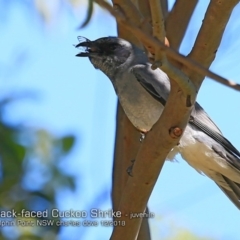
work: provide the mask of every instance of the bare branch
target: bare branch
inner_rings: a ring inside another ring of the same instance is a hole
[[[164,51],[165,51],[168,57],[172,58],[180,63],[181,63],[187,68],[185,69],[190,69],[192,73],[196,72],[198,75],[203,76],[207,76],[216,81],[222,84],[238,91],[240,91],[240,84],[238,84],[232,81],[226,79],[216,74],[204,67],[200,64],[192,59],[189,59],[182,55],[177,52],[171,48],[166,46],[161,42],[154,38],[150,35],[144,32],[140,29],[132,24],[128,22],[126,22],[124,17],[121,13],[114,11],[112,7],[106,2],[102,0],[95,0],[96,4],[97,3],[101,6],[109,11],[112,15],[116,17],[118,23],[122,25],[122,27],[127,29],[140,39],[146,44],[150,45],[154,48],[158,49],[159,48]]]
[[[137,0],[137,5],[139,10],[143,16],[145,21],[149,22],[149,26],[152,26],[152,17],[150,5],[151,1],[147,0]],[[168,14],[168,1],[166,0],[160,0],[158,4],[162,3],[161,4],[162,13],[164,18],[165,19]],[[150,27],[149,32],[150,35],[152,31]],[[155,8],[154,11],[157,11]]]
[[[118,102],[117,116],[116,135],[115,150],[113,167],[112,184],[112,198],[113,210],[117,211],[123,191],[129,176],[126,171],[131,164],[131,160],[135,159],[140,144],[139,139],[139,133],[129,120],[125,114],[120,104]],[[144,218],[142,222],[137,240],[151,240],[149,227],[148,218]],[[118,35],[123,38],[141,47],[143,46],[135,36],[131,33],[124,28],[118,25]],[[150,24],[149,25],[150,32],[151,31]]]
[[[155,69],[157,67],[161,67],[161,69],[167,73],[168,73],[169,78],[172,79],[177,82],[182,91],[184,92],[185,96],[189,96],[187,105],[191,106],[191,100],[192,96],[195,97],[196,91],[195,85],[191,82],[191,81],[182,71],[170,64],[166,56],[165,52],[155,48],[155,61],[151,68]],[[150,1],[150,6],[152,15],[153,35],[156,38],[160,41],[163,42],[165,41],[165,35],[164,18],[162,12],[161,2],[158,0],[154,0]]]
[[[173,82],[171,82],[171,92],[163,112],[160,118],[151,131],[147,135],[137,156],[133,171],[133,177],[129,177],[127,184],[124,190],[119,207],[119,209],[123,216],[117,220],[124,220],[126,224],[126,228],[121,228],[119,227],[115,228],[111,240],[121,240],[123,235],[127,239],[136,239],[136,234],[138,231],[141,224],[141,218],[129,219],[129,208],[132,213],[137,213],[144,212],[146,204],[155,184],[168,153],[179,141],[180,137],[173,139],[169,133],[171,129],[177,126],[183,132],[190,116],[191,108],[187,108],[185,105],[185,101],[177,85]],[[136,199],[137,195],[137,201],[132,201],[132,199]]]
[[[138,35],[139,39],[143,39],[142,41],[150,45],[154,48],[159,48],[166,52],[167,55],[172,58],[176,60],[184,65],[193,72],[195,72],[202,76],[207,76],[216,81],[224,85],[234,89],[238,91],[240,91],[240,84],[238,84],[232,81],[226,79],[216,74],[204,67],[200,64],[192,59],[187,58],[184,56],[180,54],[171,48],[170,47],[166,47],[163,43],[158,40],[147,34],[146,34],[139,29],[132,25],[130,25],[125,27],[133,30],[131,30],[137,37]],[[194,77],[190,78],[195,80]]]
[[[148,25],[151,26],[151,11],[150,7],[149,0],[137,0],[138,6],[139,11],[140,11],[144,18],[144,21],[146,21],[150,24]],[[151,29],[150,27],[150,34],[152,30]]]
[[[135,160],[136,156],[139,149],[140,142],[139,141],[139,133],[126,116],[120,104],[118,102],[117,119],[116,139],[115,146],[115,150],[113,167],[112,184],[112,197],[113,211],[117,211],[120,203],[121,198],[129,176],[126,170],[131,164],[130,160]],[[148,218],[144,218],[142,222],[137,240],[150,240],[150,233],[148,221]],[[120,219],[114,219],[117,221]]]
[[[116,7],[121,6],[121,8],[122,10],[126,21],[129,22],[134,25],[137,26],[147,33],[151,33],[151,25],[146,21],[142,18],[142,16],[136,7],[132,2],[131,0],[113,0],[113,8]],[[100,6],[102,2],[108,9],[108,11],[110,6],[111,8],[111,5],[101,0],[100,1],[96,0],[95,0]],[[127,30],[129,29],[125,29],[125,31]],[[131,36],[131,33],[130,34]]]
[[[118,6],[119,4],[120,3],[123,8],[126,18],[134,24],[138,26],[140,25],[140,22],[141,16],[138,11],[137,9],[131,1],[132,0],[122,0],[124,1],[116,0],[112,0],[113,4],[113,6]],[[132,33],[131,35],[131,31],[127,29],[125,29],[119,26],[119,23],[117,27],[118,33],[118,35],[125,39],[127,39],[133,43],[140,48],[143,48],[142,44]],[[107,7],[111,7],[109,3]],[[101,5],[100,3],[97,4]],[[97,2],[99,1],[94,1]]]
[[[186,74],[179,69],[169,63],[167,59],[163,62],[163,64],[161,68],[163,71],[167,73],[169,78],[175,81],[183,92],[185,97],[187,97],[186,106],[190,106],[189,107],[193,104],[192,99],[196,99],[195,98],[197,91],[197,90],[194,84],[189,78]]]
[[[153,0],[149,2],[150,4],[151,14],[152,18],[153,36],[162,42],[165,42],[165,32],[164,17],[162,12],[162,8],[161,3],[159,0]],[[160,61],[160,60],[165,62],[167,61],[165,53],[159,49],[155,49],[155,52],[151,54],[155,54],[155,61]]]
[[[126,116],[120,104],[118,104],[117,119],[117,127],[116,134],[115,151],[113,171],[114,175],[112,177],[113,181],[112,194],[113,204],[113,208],[115,211],[118,207],[120,199],[128,178],[127,169],[131,165],[131,160],[135,159],[140,146],[139,133]],[[117,159],[121,159],[121,161],[117,161]]]
[[[125,228],[115,227],[111,239],[115,240],[124,238],[129,239],[136,239],[142,222],[142,218],[129,219],[129,211],[135,212],[137,213],[145,211],[146,205],[152,190],[158,177],[166,157],[171,148],[177,144],[180,138],[180,135],[176,138],[169,134],[170,130],[177,126],[183,130],[184,130],[190,114],[191,108],[187,108],[185,103],[186,96],[184,97],[182,92],[179,89],[178,85],[171,81],[171,91],[168,102],[160,119],[157,124],[153,127],[153,131],[150,132],[140,150],[137,156],[135,165],[133,169],[134,178],[128,178],[127,184],[121,197],[121,201],[118,208],[121,212],[122,216],[119,220],[125,220],[126,226]],[[174,108],[173,103],[176,108],[182,112],[175,111],[178,116],[171,113]],[[135,197],[138,196],[138,201],[131,201]],[[147,172],[144,172],[146,164],[148,167]],[[122,17],[125,13],[120,13]],[[195,99],[195,94],[193,97],[193,102]],[[121,26],[125,26],[122,23]],[[149,158],[151,161],[149,164]]]
[[[151,240],[150,227],[149,228],[148,218],[146,217],[142,219],[142,221],[141,228],[140,228],[137,240]],[[148,214],[149,214],[149,211],[147,207],[145,212]]]
[[[166,19],[168,15],[168,0],[160,0],[162,8],[162,14],[163,12],[164,19]]]
[[[129,0],[114,0],[113,3],[114,4],[113,8],[115,5],[120,6],[123,11],[127,21],[129,21],[133,24],[139,27],[140,27],[141,23],[141,19],[142,19],[141,15],[133,3]],[[102,0],[101,2],[103,2]]]
[[[176,0],[176,1],[173,7],[166,20],[166,34],[172,48],[178,50],[186,31],[189,22],[195,8],[197,4],[198,0],[190,0],[192,1],[186,0]]]
[[[220,44],[225,28],[230,17],[233,9],[240,0],[211,0],[205,15],[201,28],[199,32],[193,48],[191,52],[188,57],[193,60],[200,63],[206,68],[209,68],[211,64],[215,58],[217,50]],[[192,71],[191,67],[190,69],[186,70],[190,78],[194,78],[197,85],[201,85],[204,78],[204,75],[199,72]],[[220,82],[237,90],[239,90],[239,85],[226,80],[218,77],[214,79]],[[212,78],[213,74],[210,75],[207,75]]]
[[[118,220],[125,220],[126,228],[119,227],[115,227],[111,239],[116,240],[124,238],[127,239],[136,239],[141,225],[142,218],[129,219],[129,211],[136,213],[144,212],[146,207],[147,202],[169,151],[179,142],[182,133],[183,133],[188,121],[192,108],[186,105],[186,97],[182,91],[179,91],[179,86],[176,82],[180,81],[178,74],[171,79],[170,77],[171,91],[167,103],[161,116],[157,123],[153,127],[152,131],[148,133],[144,142],[138,152],[132,174],[134,177],[129,177],[125,188],[121,197],[120,203],[117,209],[121,211],[121,216]],[[172,49],[165,46],[164,43],[153,37],[149,34],[140,29],[139,25],[131,22],[130,19],[125,17],[125,11],[121,11],[122,4],[120,0],[119,1],[119,5],[115,5],[115,9],[114,12],[110,5],[100,0],[95,0],[99,3],[104,5],[116,18],[120,26],[130,31],[146,45],[150,46],[157,51],[160,49],[164,51],[169,56],[175,59],[186,67],[184,70],[194,69],[199,75],[213,75],[222,78],[219,76],[215,75],[199,64],[179,54]],[[193,93],[193,104],[196,97],[196,93]],[[200,83],[197,87],[197,91],[200,87]],[[222,79],[226,84],[226,79]],[[132,200],[137,198],[137,202]]]
[[[151,13],[152,19],[153,32],[153,36],[160,40],[160,41],[164,42],[165,37],[165,33],[164,18],[163,16],[161,2],[158,0],[153,0],[149,2],[150,4]]]

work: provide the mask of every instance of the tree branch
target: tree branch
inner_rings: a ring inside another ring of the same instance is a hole
[[[160,118],[146,137],[138,152],[132,173],[134,177],[128,177],[127,184],[121,197],[120,203],[117,209],[122,213],[121,217],[117,219],[120,221],[125,220],[126,227],[115,227],[111,239],[114,240],[127,239],[136,239],[141,225],[142,217],[130,219],[129,217],[131,213],[129,211],[136,213],[144,212],[146,207],[147,202],[169,151],[179,142],[180,138],[183,133],[188,121],[192,108],[192,107],[186,105],[186,101],[187,99],[177,84],[180,80],[177,74],[172,80],[170,77],[171,89],[169,97],[163,112]],[[122,4],[120,0],[114,11],[107,3],[100,0],[95,0],[99,3],[109,9],[109,10],[116,18],[120,26],[130,31],[146,45],[148,45],[159,52],[159,49],[164,50],[167,55],[175,59],[183,64],[185,69],[183,69],[186,74],[197,72],[198,76],[207,75],[211,75],[222,80],[226,84],[226,80],[211,72],[194,61],[187,59],[172,49],[167,47],[160,41],[140,29],[139,25],[132,23],[129,19],[125,17],[125,11],[121,11]],[[194,104],[197,95],[193,93],[192,99]],[[199,90],[201,84],[197,84],[197,90]],[[182,85],[183,90],[186,88]],[[224,17],[226,21],[229,19]],[[221,33],[217,36],[221,37]],[[133,199],[137,199],[137,201],[133,201]],[[197,59],[195,56],[193,59]]]
[[[165,52],[158,49],[157,50],[155,56],[155,61],[153,65],[152,64],[152,69],[159,67],[168,74],[169,78],[175,80],[184,93],[189,98],[187,103],[185,104],[191,105],[191,98],[192,94],[195,98],[195,94],[196,90],[194,85],[191,81],[182,71],[170,64],[166,56]],[[152,17],[153,32],[153,36],[157,39],[162,42],[165,40],[165,35],[164,18],[163,16],[161,2],[158,0],[152,0],[151,2],[150,0],[150,5]]]
[[[95,2],[99,4],[102,7],[106,9],[117,19],[118,23],[122,25],[122,27],[127,29],[144,42],[144,44],[151,45],[150,47],[158,49],[158,48],[166,52],[167,56],[171,58],[184,65],[184,67],[191,69],[192,74],[193,73],[195,72],[202,76],[207,76],[212,79],[222,84],[238,91],[240,91],[240,84],[234,82],[226,79],[216,74],[204,67],[200,64],[191,58],[187,58],[184,56],[180,54],[171,48],[166,46],[161,42],[156,39],[154,39],[151,35],[147,34],[137,27],[130,23],[126,21],[124,17],[121,13],[114,11],[112,7],[106,2],[102,0],[95,0]]]
[[[124,190],[118,210],[122,212],[122,217],[117,220],[125,220],[126,228],[116,227],[114,230],[111,239],[114,240],[119,240],[123,238],[128,239],[136,239],[139,228],[141,224],[142,218],[129,219],[129,209],[133,213],[140,213],[145,211],[145,207],[162,168],[164,162],[169,151],[179,142],[180,136],[176,136],[176,138],[172,138],[170,133],[172,129],[178,127],[183,133],[192,109],[185,106],[185,99],[182,95],[182,93],[176,83],[172,80],[171,85],[171,92],[163,112],[160,118],[151,131],[147,135],[137,155],[133,170],[133,177],[129,177],[127,184]],[[137,201],[133,201],[133,199],[137,199]]]
[[[152,19],[153,37],[157,38],[159,41],[164,42],[165,42],[165,33],[164,18],[162,10],[161,2],[158,0],[153,0],[149,2],[150,4],[151,13]],[[152,54],[155,54],[155,61],[162,61],[167,62],[165,53],[157,49],[159,51],[156,51]]]
[[[191,52],[188,57],[188,58],[200,63],[204,68],[209,68],[211,64],[215,58],[217,50],[220,44],[224,31],[232,12],[233,8],[238,4],[239,0],[211,0],[205,15],[201,28],[199,32],[193,48]],[[187,69],[184,67],[185,70],[188,74],[190,78],[194,78],[196,84],[200,86],[205,76],[198,71],[197,72],[193,71],[196,70],[192,68]],[[239,85],[225,79],[214,76],[215,81],[216,80],[220,82],[237,90],[240,90]],[[210,74],[205,74],[210,77],[213,77],[213,73]]]
[[[150,5],[152,5],[152,1],[146,0],[137,0],[137,5],[139,10],[144,18],[143,22],[144,21],[147,21],[145,22],[149,23],[149,30],[148,32],[151,36],[152,34],[152,27],[153,23],[152,16],[151,12],[152,12]],[[155,6],[156,4],[158,5],[160,4],[162,11],[163,18],[164,18],[162,22],[164,27],[164,20],[168,14],[168,1],[166,0],[161,0],[161,1],[153,3]],[[155,15],[158,14],[156,10],[160,8],[153,8],[153,12],[154,10],[156,13]],[[165,45],[169,46],[168,40],[167,42],[165,38]],[[154,15],[154,18],[158,21],[162,18],[156,18]],[[165,36],[165,33],[164,34]]]
[[[163,17],[161,2],[158,0],[153,0],[149,2],[150,4],[151,14],[152,18],[153,36],[157,38],[159,40],[163,42],[164,42],[165,36],[164,15]]]
[[[142,18],[142,16],[136,7],[131,0],[112,0],[113,4],[113,8],[116,7],[121,6],[124,16],[127,22],[130,22],[136,26],[137,26],[143,30],[143,31],[151,34],[151,25],[146,21]],[[134,41],[132,42],[136,43],[141,49],[143,47],[141,43],[134,35],[132,35],[130,30],[128,29],[121,28],[118,27],[119,34],[122,36],[128,36],[128,39],[133,39]],[[109,7],[111,7],[111,5],[106,2],[104,3],[104,1],[100,0],[101,1],[96,0],[95,2],[97,2],[100,6],[102,2],[108,9],[109,11]],[[108,8],[107,6],[108,4]]]
[[[152,29],[151,27],[152,25],[151,20],[152,22],[151,15],[151,11],[150,7],[149,0],[137,0],[137,2],[138,8],[144,18],[143,21],[146,21],[149,25],[149,34],[152,35]]]
[[[113,176],[112,175],[113,183],[112,192],[113,208],[115,211],[118,207],[121,197],[122,193],[127,181],[128,177],[126,169],[130,166],[132,159],[135,159],[137,153],[140,146],[139,133],[126,116],[120,104],[118,102],[117,119],[117,127],[116,134],[115,151],[114,155]]]
[[[160,0],[162,8],[162,14],[163,12],[164,19],[166,19],[168,15],[168,0]]]
[[[170,43],[170,45],[173,49],[178,50],[185,34],[188,24],[195,8],[198,2],[198,0],[190,0],[192,1],[186,0],[176,0],[176,1],[173,7],[166,20],[166,35]]]
[[[123,191],[129,176],[126,171],[131,164],[131,160],[135,159],[140,144],[139,139],[139,133],[129,120],[123,110],[121,106],[118,101],[117,117],[116,122],[117,122],[116,129],[116,137],[114,159],[112,177],[112,198],[113,210],[117,211]],[[137,240],[151,240],[150,231],[148,222],[148,218],[144,218],[142,222]],[[143,46],[135,36],[128,31],[122,27],[118,25],[118,35],[123,38],[141,47]],[[116,221],[119,219],[115,219]]]
[[[146,138],[145,142],[138,153],[133,171],[134,177],[132,178],[128,178],[127,184],[121,197],[121,201],[118,208],[122,212],[122,217],[117,219],[118,221],[125,220],[126,228],[115,227],[111,239],[122,239],[123,235],[127,239],[136,239],[142,222],[142,218],[130,219],[129,216],[129,211],[139,213],[145,211],[146,205],[152,190],[158,177],[163,164],[168,153],[178,142],[181,135],[173,139],[172,138],[170,133],[173,128],[177,126],[181,128],[181,132],[183,132],[189,117],[191,108],[187,108],[185,102],[185,98],[179,89],[178,85],[171,81],[171,91],[168,102],[160,119],[156,125]],[[172,113],[173,105],[179,110],[185,109],[179,113],[179,111],[174,111],[180,115],[177,117]],[[148,169],[147,173],[143,172],[147,164]],[[138,201],[131,201],[132,199],[136,199],[136,196],[139,196]],[[183,118],[182,113],[187,116]],[[178,103],[176,107],[176,98]],[[151,145],[154,141],[155,145]],[[182,104],[182,107],[177,106]],[[150,164],[148,159],[151,159]],[[168,106],[169,102],[171,106]]]

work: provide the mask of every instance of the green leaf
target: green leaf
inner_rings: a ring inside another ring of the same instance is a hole
[[[70,135],[68,136],[66,136],[61,139],[62,143],[62,148],[65,153],[67,153],[73,146],[75,141],[75,137]]]
[[[13,146],[13,151],[15,151],[15,153],[19,160],[22,162],[25,156],[26,152],[26,151],[25,147],[19,144],[15,144],[11,146]]]
[[[80,28],[80,29],[85,27],[90,21],[93,13],[93,0],[88,0],[88,9],[86,18],[79,28]]]

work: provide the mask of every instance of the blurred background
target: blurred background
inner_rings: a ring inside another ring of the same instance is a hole
[[[105,11],[85,0],[0,0],[0,147],[0,212],[15,209],[18,213],[23,209],[38,211],[55,208],[61,211],[71,210],[89,212],[93,207],[102,210],[111,210],[111,179],[114,148],[116,107],[117,99],[110,82],[101,72],[94,69],[87,58],[75,58],[78,51],[73,45],[78,43],[77,36],[83,36],[92,40],[105,36],[116,36],[116,24],[114,19]],[[237,209],[211,180],[199,174],[177,155],[175,162],[166,163],[149,202],[149,208],[156,216],[149,221],[153,239],[203,239],[222,240],[227,239],[236,240],[240,239],[240,215]],[[204,83],[198,97],[198,101],[205,109],[230,141],[239,149],[240,117],[240,93],[207,79]],[[3,226],[4,222],[14,220],[0,215],[0,239],[12,240],[19,239],[70,240],[109,239],[112,228],[100,226],[94,227],[84,227],[34,226],[30,227],[12,226]],[[236,6],[228,25],[215,61],[212,65],[211,70],[229,79],[240,82],[239,71],[240,40],[239,36],[240,28],[240,6]],[[191,50],[209,1],[199,1],[180,50],[185,55]],[[93,220],[98,222],[112,219],[87,219],[63,218],[56,220],[69,221]],[[89,23],[87,17],[92,9],[92,16]],[[170,9],[175,1],[171,0],[169,6]],[[51,215],[46,219],[51,221]],[[26,218],[27,221],[36,219]],[[87,22],[86,26],[80,27]]]

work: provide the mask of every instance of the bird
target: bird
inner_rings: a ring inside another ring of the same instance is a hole
[[[170,92],[170,82],[167,74],[159,68],[153,70],[148,57],[144,50],[140,49],[132,43],[118,37],[103,37],[92,41],[84,37],[78,37],[79,43],[73,46],[81,50],[76,57],[88,57],[90,61],[95,68],[100,70],[108,77],[112,84],[125,113],[133,125],[142,133],[147,133],[158,120],[163,110]],[[240,211],[240,152],[234,147],[230,141],[225,138],[220,130],[217,126],[211,119],[198,102],[195,102],[189,121],[178,145],[173,148],[167,157],[168,160],[173,160],[176,154],[180,154],[184,160],[198,172],[207,176],[214,181]]]

